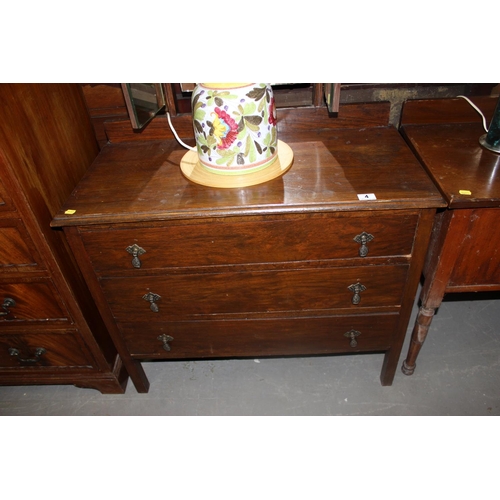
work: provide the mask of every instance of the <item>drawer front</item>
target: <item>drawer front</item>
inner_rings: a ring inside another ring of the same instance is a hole
[[[90,355],[80,341],[76,334],[70,333],[59,334],[47,333],[35,333],[31,334],[0,335],[0,368],[18,368],[34,369],[42,367],[92,367]]]
[[[4,271],[23,270],[21,271],[39,270],[41,266],[39,265],[36,252],[33,244],[21,220],[14,219],[0,220],[0,272]]]
[[[233,222],[226,220],[211,223],[169,226],[164,228],[147,228],[88,231],[82,232],[82,238],[97,273],[107,275],[120,271],[139,269],[147,270],[161,268],[266,263],[275,262],[312,261],[330,259],[361,259],[367,257],[406,256],[411,254],[415,229],[419,217],[413,213],[404,214],[333,216],[320,215],[295,219],[288,219]]]
[[[130,353],[137,357],[170,359],[220,357],[288,355],[298,355],[379,351],[387,350],[390,346],[396,329],[399,316],[395,314],[376,314],[372,315],[318,317],[314,318],[288,318],[253,320],[203,321],[163,323],[139,323],[122,325],[122,332]]]
[[[57,292],[51,282],[46,280],[36,282],[0,283],[0,324],[10,324],[19,322],[44,321],[56,321],[67,320],[67,315],[60,304]]]
[[[161,321],[221,314],[228,315],[238,315],[281,313],[288,311],[326,311],[339,308],[356,310],[369,307],[396,307],[400,305],[408,267],[407,266],[379,266],[339,268],[303,269],[299,270],[226,273],[173,274],[161,277],[101,278],[101,284],[116,320],[123,322],[146,321]]]

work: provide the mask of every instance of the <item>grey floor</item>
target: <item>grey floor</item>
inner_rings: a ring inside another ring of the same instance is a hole
[[[94,389],[82,389],[71,386],[34,386],[0,387],[0,415],[11,416],[49,415],[70,416],[117,415],[200,416],[285,416],[289,415],[312,416],[345,416],[368,415],[391,416],[473,416],[500,415],[500,297],[478,294],[477,299],[469,297],[447,296],[435,317],[428,337],[419,357],[414,376],[404,376],[398,368],[392,387],[381,387],[379,378],[383,354],[276,359],[158,362],[143,363],[151,385],[149,394],[138,394],[130,381],[125,395],[103,395]],[[415,304],[400,362],[404,359],[417,308]]]

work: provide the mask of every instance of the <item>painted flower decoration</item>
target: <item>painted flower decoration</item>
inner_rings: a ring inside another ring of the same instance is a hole
[[[238,132],[238,124],[224,111],[217,107],[216,107],[212,115],[216,115],[212,123],[213,129],[213,134],[217,142],[218,149],[226,149],[230,147],[232,143],[236,140]]]
[[[275,101],[274,97],[272,97],[269,106],[269,117],[268,122],[272,125],[276,125],[277,121],[277,117],[276,110]]]

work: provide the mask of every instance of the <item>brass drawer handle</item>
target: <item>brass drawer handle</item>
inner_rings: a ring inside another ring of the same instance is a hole
[[[356,338],[357,337],[362,334],[361,333],[361,332],[355,330],[351,330],[343,334],[345,337],[350,338],[350,345],[352,348],[357,347],[358,344]]]
[[[2,306],[3,311],[0,311],[0,316],[6,316],[12,312],[8,308],[10,307],[14,307],[16,304],[15,300],[11,298],[7,297],[6,297],[3,302]]]
[[[46,354],[46,349],[44,348],[38,347],[37,349],[36,347],[34,354],[34,358],[22,358],[20,357],[21,355],[19,350],[15,348],[10,348],[8,349],[9,355],[10,355],[17,358],[17,359],[20,363],[33,364],[39,362],[42,355]]]
[[[366,290],[366,287],[362,284],[358,282],[354,284],[352,284],[347,288],[354,294],[352,298],[352,304],[356,305],[360,303],[360,293]]]
[[[156,338],[159,340],[163,343],[163,346],[162,346],[165,351],[171,351],[171,346],[167,343],[174,340],[174,338],[168,335],[164,334],[161,335]]]
[[[146,301],[150,303],[150,308],[153,312],[157,313],[159,312],[159,308],[156,302],[162,298],[157,294],[151,292],[147,292],[142,298]]]
[[[139,256],[140,256],[147,252],[142,248],[136,244],[127,247],[126,251],[133,256],[132,262],[132,266],[135,268],[141,268],[142,263],[141,262],[139,258]]]
[[[356,236],[355,235],[354,241],[355,241],[361,245],[359,249],[359,256],[362,257],[366,257],[368,253],[369,249],[368,248],[367,243],[371,242],[374,238],[374,236],[368,233],[364,232],[361,233]]]

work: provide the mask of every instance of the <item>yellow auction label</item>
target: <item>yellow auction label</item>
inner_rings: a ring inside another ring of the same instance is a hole
[[[470,195],[472,194],[471,191],[467,190],[459,190],[459,194],[464,195]]]

